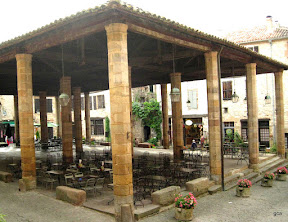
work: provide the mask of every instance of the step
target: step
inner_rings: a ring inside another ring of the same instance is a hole
[[[211,195],[217,193],[217,192],[222,190],[222,186],[220,185],[214,185],[208,188],[208,193]]]
[[[280,159],[281,158],[277,156],[275,157],[274,157],[270,159],[260,163],[259,166],[259,168],[263,168],[263,167],[272,163]]]
[[[140,220],[138,219],[143,218],[145,217],[159,212],[160,208],[160,205],[148,204],[150,205],[144,206],[146,207],[138,206],[136,210],[135,208],[134,214],[136,220]]]
[[[271,171],[271,169],[276,168],[281,165],[285,165],[284,163],[287,161],[284,159],[280,159],[280,158],[275,161],[266,165],[263,167],[259,169],[260,173],[264,173],[268,171]]]
[[[240,178],[238,179],[247,179],[251,181],[251,183],[253,179],[259,176],[259,174],[255,172],[253,172],[247,175],[243,176]],[[237,186],[237,182],[235,181],[234,181],[226,185],[225,186],[225,191],[229,190]]]

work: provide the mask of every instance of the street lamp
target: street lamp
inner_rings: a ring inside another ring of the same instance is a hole
[[[239,96],[236,94],[235,90],[231,97],[232,98],[232,102],[235,103],[237,103],[239,99]]]
[[[171,101],[174,102],[179,102],[180,100],[180,90],[178,88],[174,87],[170,93]]]
[[[69,102],[70,98],[69,97],[66,93],[62,93],[59,97],[59,101],[61,106],[67,106]]]

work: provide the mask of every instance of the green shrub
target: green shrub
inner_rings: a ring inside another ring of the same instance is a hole
[[[277,153],[277,146],[275,142],[270,149],[270,153]]]
[[[155,146],[157,146],[157,143],[158,141],[156,137],[152,138],[150,138],[147,142]]]

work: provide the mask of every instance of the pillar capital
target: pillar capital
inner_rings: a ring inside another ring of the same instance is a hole
[[[127,32],[128,28],[128,25],[123,23],[112,23],[110,24],[105,26],[106,33],[107,32]]]
[[[211,51],[204,53],[204,55],[206,59],[210,57],[217,57],[218,53],[217,51]]]
[[[30,54],[17,54],[15,55],[16,59],[17,60],[32,60],[32,55]]]
[[[245,64],[246,69],[252,68],[251,69],[253,68],[256,69],[257,64],[255,63],[249,63]]]
[[[180,72],[176,72],[174,73],[170,73],[170,78],[176,77],[179,76],[181,77],[181,73]]]

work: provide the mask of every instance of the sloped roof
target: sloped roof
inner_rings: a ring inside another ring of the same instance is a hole
[[[243,43],[259,41],[263,41],[267,40],[274,39],[288,38],[288,27],[279,27],[275,28],[271,31],[267,30],[267,26],[259,26],[251,29],[247,29],[234,32],[230,33],[226,36],[227,40],[230,41],[237,43]]]

